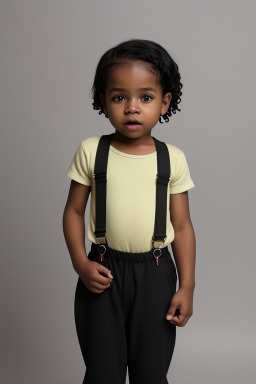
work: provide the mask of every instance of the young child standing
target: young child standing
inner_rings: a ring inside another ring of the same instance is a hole
[[[196,242],[189,211],[188,190],[194,187],[184,152],[172,144],[167,144],[155,138],[151,132],[158,122],[168,122],[171,115],[177,111],[180,102],[182,84],[178,67],[167,51],[157,43],[149,40],[132,39],[124,42],[109,50],[101,57],[96,70],[93,88],[93,107],[107,118],[115,129],[114,133],[90,137],[82,141],[66,173],[72,179],[69,194],[63,216],[64,235],[74,268],[78,275],[75,297],[74,311],[77,334],[86,369],[83,384],[125,384],[128,366],[129,384],[168,384],[167,375],[173,354],[176,338],[176,326],[183,327],[192,315],[195,283],[195,264]],[[91,195],[90,219],[87,233],[91,247],[88,256],[85,247],[85,228],[84,215],[90,191]],[[169,243],[172,248],[175,265],[168,247]],[[180,286],[176,291],[178,277]]]

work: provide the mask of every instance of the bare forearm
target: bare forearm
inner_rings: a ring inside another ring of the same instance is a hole
[[[63,216],[63,227],[64,235],[74,269],[78,271],[81,266],[88,261],[87,253],[86,252],[84,238],[85,240],[85,226],[84,217],[71,210],[65,210]]]
[[[188,223],[183,229],[175,233],[175,239],[171,244],[178,272],[179,280],[179,288],[189,288],[194,290],[195,284],[195,269],[196,247],[196,242],[194,230],[192,224]]]

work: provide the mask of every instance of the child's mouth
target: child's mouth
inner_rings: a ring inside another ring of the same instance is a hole
[[[136,122],[128,122],[124,125],[126,126],[128,130],[133,130],[140,129],[138,128],[142,125],[140,123]]]

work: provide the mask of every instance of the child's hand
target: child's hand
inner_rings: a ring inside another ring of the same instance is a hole
[[[173,296],[172,298],[170,307],[166,316],[166,319],[171,323],[177,326],[181,327],[185,325],[190,317],[192,316],[193,312],[193,289],[187,288],[182,288],[182,287],[178,289],[178,290]],[[176,315],[175,316],[176,309],[180,311],[180,314]],[[168,318],[171,314],[172,318],[170,319]]]
[[[101,293],[110,286],[113,277],[110,270],[101,264],[98,263],[94,261],[88,259],[84,268],[83,268],[79,271],[79,275],[82,280],[86,286],[91,292],[96,293]],[[106,277],[101,274],[104,274],[110,277]]]

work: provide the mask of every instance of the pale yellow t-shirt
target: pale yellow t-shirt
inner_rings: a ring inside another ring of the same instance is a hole
[[[157,156],[157,152],[145,155],[135,155],[127,154],[116,149],[110,145],[109,152],[107,170],[106,232],[106,235],[109,246],[114,249],[126,252],[145,252],[152,249],[152,237],[154,232],[155,216],[156,194]],[[95,228],[96,197],[95,190],[95,181],[93,176],[95,163],[95,157],[100,136],[93,136],[82,141],[79,146],[71,163],[65,174],[70,178],[82,184],[91,186],[91,198],[89,223],[87,233],[88,240],[94,243],[98,243],[94,234]],[[171,144],[166,144],[169,150],[171,170],[171,178],[169,182],[167,191],[166,240],[162,247],[166,246],[173,241],[175,235],[173,226],[170,220],[169,207],[169,194],[175,194],[183,192],[195,187],[193,183],[185,156],[182,150]]]

